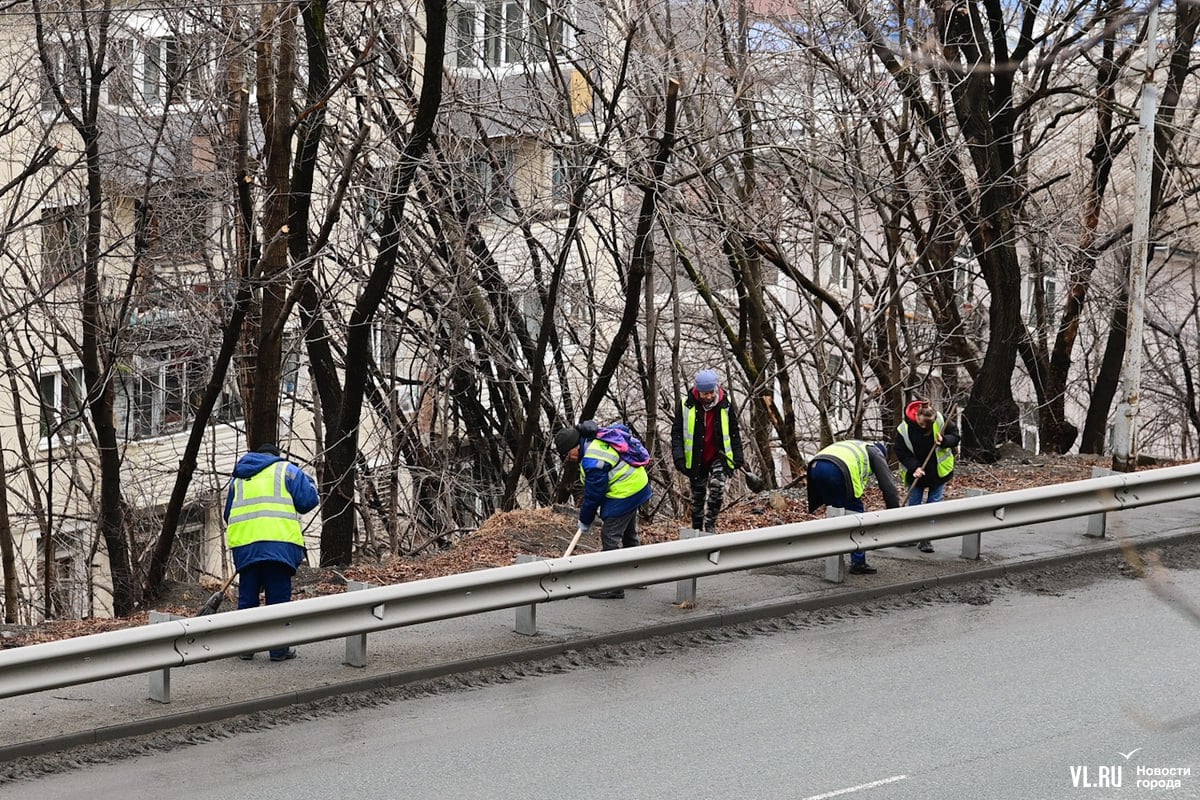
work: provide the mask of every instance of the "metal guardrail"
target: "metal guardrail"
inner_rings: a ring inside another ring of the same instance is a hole
[[[342,637],[531,604],[559,600],[613,588],[659,583],[898,545],[1131,508],[1200,496],[1200,464],[1186,465],[941,502],[937,504],[850,515],[626,549],[532,562],[202,617],[183,619],[0,651],[0,698],[219,659],[247,652]]]

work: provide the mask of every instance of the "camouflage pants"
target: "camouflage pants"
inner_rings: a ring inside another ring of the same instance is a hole
[[[715,461],[710,464],[694,466],[689,478],[692,495],[692,529],[715,532],[717,518],[723,503],[723,497],[728,475],[724,464],[720,461]]]

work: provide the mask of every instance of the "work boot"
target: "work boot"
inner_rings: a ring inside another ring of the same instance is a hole
[[[239,660],[248,661],[253,660],[255,655],[252,651],[249,653],[243,653],[238,656]]]
[[[625,599],[625,593],[623,589],[616,589],[618,590],[613,590],[594,593],[590,593],[587,597],[594,599]]]
[[[282,653],[272,653],[270,656],[270,661],[277,662],[284,661],[296,658],[298,654],[296,648],[289,648]]]
[[[865,562],[851,563],[847,570],[850,574],[863,575],[877,574],[877,569],[871,566]]]
[[[930,553],[934,552],[934,548],[930,540],[921,540],[917,546],[919,551],[923,553]]]

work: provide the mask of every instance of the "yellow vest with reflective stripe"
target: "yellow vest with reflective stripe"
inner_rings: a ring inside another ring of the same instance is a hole
[[[826,456],[831,457],[846,465],[851,479],[853,494],[854,498],[861,498],[864,493],[870,471],[868,448],[870,445],[863,441],[857,440],[848,440],[835,443],[819,451],[816,456]]]
[[[282,541],[304,546],[300,517],[286,484],[287,461],[277,461],[248,479],[234,478],[233,483],[233,495],[226,533],[227,545],[232,548],[260,541]]]
[[[955,463],[955,457],[952,449],[943,447],[936,447],[937,473],[939,478],[944,478],[953,471]],[[904,441],[909,451],[915,455],[912,442],[909,436],[909,424],[907,420],[896,429]],[[935,417],[932,428],[933,441],[936,441],[944,425],[944,416],[939,412]],[[902,482],[907,486],[910,482],[909,472],[901,464],[900,471]]]
[[[693,405],[687,408],[687,413],[684,423],[684,437],[685,467],[690,469],[695,461],[699,462],[694,457],[694,434],[697,412],[697,406]],[[731,470],[735,468],[729,424],[728,406],[724,405],[719,409],[723,436],[721,453],[726,464]]]
[[[580,459],[580,479],[586,483],[586,472],[582,465],[584,458],[591,458],[612,466],[608,473],[609,483],[606,497],[616,499],[630,497],[641,491],[648,483],[648,476],[644,467],[635,467],[622,460],[618,452],[611,446],[599,439],[593,439],[588,444]]]

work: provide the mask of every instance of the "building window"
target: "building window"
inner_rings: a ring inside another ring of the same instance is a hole
[[[41,218],[42,236],[42,274],[43,288],[50,289],[61,283],[79,280],[84,260],[84,207],[75,205],[43,209]]]
[[[401,340],[399,326],[393,321],[384,321],[376,324],[375,331],[374,351],[375,360],[381,375],[386,379],[396,378],[399,374],[398,370],[401,345]]]
[[[845,240],[840,237],[833,240],[824,239],[819,242],[818,249],[819,262],[818,267],[819,274],[822,278],[825,285],[833,288],[850,289],[852,281],[852,272],[850,263],[845,251],[846,245]]]
[[[367,240],[374,244],[379,246],[386,222],[386,216],[391,198],[391,178],[390,171],[375,185],[364,187],[362,198],[363,227]]]
[[[83,73],[79,58],[78,46],[68,44],[48,44],[46,54],[49,70],[48,74],[44,69],[41,75],[41,106],[44,111],[52,112],[58,109],[58,100],[53,91],[53,87],[59,87],[67,104],[77,108],[83,95]]]
[[[566,208],[573,193],[574,185],[572,180],[573,173],[569,159],[563,154],[555,151],[552,155],[551,176],[551,195],[555,208]]]
[[[196,582],[203,574],[204,514],[202,508],[192,505],[183,508],[177,527],[175,542],[168,565],[168,577],[173,580],[184,582]],[[161,529],[161,518],[156,518],[158,529]]]
[[[196,40],[178,37],[166,37],[145,40],[142,81],[142,97],[145,102],[151,104],[176,104],[203,97],[205,79],[202,66],[205,62],[203,49]]]
[[[494,148],[491,153],[484,154],[474,161],[475,177],[481,193],[480,197],[482,204],[495,213],[499,213],[512,206],[513,194],[515,190],[514,181],[514,158],[512,152],[503,148]]]
[[[149,104],[168,102],[179,102],[185,93],[182,83],[182,57],[177,39],[168,38],[164,39],[152,39],[145,42],[145,48],[142,81],[142,96],[144,101]]]
[[[76,435],[82,427],[84,388],[84,378],[82,366],[58,372],[42,374],[39,378],[39,435],[43,440]]]
[[[134,39],[126,37],[118,37],[110,40],[109,64],[110,68],[104,82],[108,104],[114,105],[131,105],[135,96],[136,84],[134,65],[135,55]]]
[[[455,200],[459,207],[467,213],[478,213],[487,212],[498,214],[512,207],[515,189],[515,175],[514,171],[515,157],[513,151],[506,146],[493,144],[489,151],[470,156],[465,166],[465,173],[455,191]]]
[[[579,162],[578,153],[572,150],[556,150],[552,152],[551,175],[551,195],[554,209],[560,211],[566,210],[585,175],[585,169]]]
[[[973,304],[976,299],[976,277],[978,273],[978,266],[969,249],[964,246],[953,259],[953,284],[956,302],[960,306],[969,303]]]
[[[82,619],[90,616],[88,588],[87,559],[70,552],[76,548],[65,549],[62,545],[56,545],[54,559],[49,566],[50,571],[49,592],[46,603],[47,619]],[[38,559],[39,584],[44,585],[45,579],[46,562]]]
[[[461,68],[492,68],[548,61],[549,47],[564,44],[563,15],[551,9],[544,0],[483,0],[479,2],[455,2],[450,6],[448,27],[450,38],[448,53],[454,66]]]
[[[1038,292],[1039,282],[1043,294],[1044,310],[1047,326],[1051,323],[1055,314],[1057,299],[1057,284],[1055,276],[1049,272],[1041,275],[1027,275],[1023,284],[1022,297],[1025,320],[1030,327],[1038,327],[1040,323],[1038,316]]]
[[[210,200],[199,192],[182,192],[160,198],[154,203],[148,203],[138,200],[134,201],[136,225],[135,246],[138,251],[162,258],[171,258],[189,261],[202,261],[207,248],[210,217]]]
[[[411,377],[413,368],[412,358],[403,343],[400,324],[394,319],[385,319],[377,322],[373,330],[373,355],[384,387],[390,389],[394,407],[404,414],[410,414],[415,411],[420,385]]]
[[[104,81],[107,103],[116,106],[132,106],[136,101],[152,105],[166,105],[184,102],[202,97],[205,91],[204,50],[196,38],[175,36],[146,37],[135,28],[110,39],[108,61],[109,71]]]
[[[160,246],[160,224],[156,210],[152,204],[135,199],[134,203],[135,221],[135,252],[140,253],[155,254]]]
[[[290,330],[285,333],[282,345],[281,382],[281,392],[294,397],[304,389],[303,380],[304,353],[306,345],[303,335],[299,332],[294,330]]]
[[[411,73],[415,39],[414,27],[406,16],[393,10],[382,10],[379,16],[379,44],[377,48],[379,55],[378,66],[383,75],[398,78],[403,78]],[[453,40],[453,30],[449,30],[447,35],[449,40]]]
[[[206,390],[211,368],[209,358],[195,354],[190,348],[171,348],[138,357],[117,382],[116,421],[119,434],[133,440],[172,435],[186,430],[191,424]],[[241,418],[242,411],[239,397],[231,383],[222,394],[213,413],[213,421],[230,422]]]

